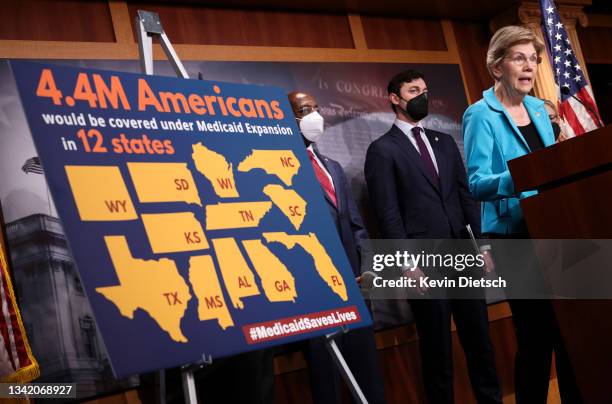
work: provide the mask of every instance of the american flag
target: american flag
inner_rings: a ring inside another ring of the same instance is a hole
[[[40,374],[39,366],[32,353],[24,327],[9,273],[9,257],[5,250],[2,212],[0,206],[0,382],[4,383],[15,382],[25,383],[36,379]]]
[[[590,86],[586,80],[583,69],[579,64],[571,45],[565,28],[561,21],[555,6],[552,0],[540,0],[544,35],[546,39],[554,75],[559,95],[559,115],[564,132],[570,137],[583,134],[599,127],[600,117]],[[572,97],[574,96],[590,107],[591,111]],[[563,87],[569,90],[562,91]]]
[[[30,173],[43,174],[43,169],[39,157],[32,157],[26,161],[22,167],[22,171],[26,173],[26,174]]]

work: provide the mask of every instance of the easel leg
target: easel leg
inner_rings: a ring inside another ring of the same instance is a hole
[[[144,74],[153,75],[153,36],[157,37],[161,46],[178,77],[188,79],[189,76],[187,72],[175,51],[162,26],[161,22],[157,13],[142,10],[138,10],[138,14],[135,18],[135,23],[141,66],[141,70]]]
[[[181,370],[183,383],[184,399],[186,404],[196,404],[198,403],[195,385],[194,375],[193,371],[189,370]]]
[[[165,373],[165,369],[160,369],[156,375],[156,390],[158,394],[159,404],[166,404],[166,386]]]
[[[177,55],[173,47],[164,31],[158,14],[142,10],[138,10],[138,15],[135,19],[135,23],[141,67],[141,71],[145,74],[149,75],[153,75],[153,36],[158,38],[163,49],[178,77],[189,79],[188,74]],[[198,404],[194,377],[194,369],[202,368],[206,364],[212,363],[212,356],[207,358],[203,353],[202,361],[195,365],[184,366],[181,371],[185,403],[190,404]],[[165,393],[165,375],[163,370],[158,373],[160,388],[160,403],[165,404],[166,400]]]
[[[360,404],[367,404],[367,401],[361,389],[348,366],[332,335],[328,335],[326,345],[334,361],[353,397],[355,401]]]

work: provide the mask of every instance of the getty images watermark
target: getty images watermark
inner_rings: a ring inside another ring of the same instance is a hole
[[[365,297],[372,299],[441,299],[454,298],[463,299],[486,298],[537,299],[612,299],[612,273],[609,269],[612,261],[612,240],[536,240],[518,239],[488,240],[426,239],[409,240],[368,240],[362,248],[361,287]]]
[[[382,276],[376,276],[372,278],[372,287],[383,288],[389,287],[408,288],[502,288],[507,286],[506,282],[501,276],[494,279],[486,279],[481,275],[487,271],[487,264],[485,255],[488,251],[476,253],[444,253],[427,253],[423,250],[417,254],[405,251],[396,251],[392,254],[372,254],[372,269],[376,274],[387,269],[399,269],[399,277],[388,279]],[[476,271],[477,275],[458,275],[453,272],[462,273],[467,270],[471,272]],[[433,273],[437,275],[450,272],[450,275],[438,276],[426,276],[425,273]]]

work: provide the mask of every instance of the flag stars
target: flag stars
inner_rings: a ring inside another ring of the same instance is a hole
[[[548,18],[547,20],[547,24],[550,25],[554,24],[553,23],[553,19],[552,18]]]
[[[581,76],[577,75],[576,75],[574,79],[577,83],[581,81]]]
[[[556,74],[559,75],[560,73],[560,68],[556,68]]]
[[[568,48],[564,51],[564,52],[566,56],[569,56],[572,52],[572,50]]]
[[[561,58],[560,56],[555,56],[554,59],[554,63],[557,64],[560,62]]]
[[[571,64],[570,60],[566,60],[564,63],[565,67],[570,67],[571,65]]]
[[[563,74],[566,79],[570,78],[570,73],[566,71],[567,72],[563,72],[565,73]]]
[[[555,27],[558,29],[561,29],[563,26],[564,25],[560,22],[559,21],[556,25],[555,23]]]
[[[578,64],[575,65],[575,70],[580,71],[581,69],[580,65]]]
[[[549,6],[546,10],[548,14],[551,14],[554,10],[555,9],[551,6]]]
[[[557,50],[558,52],[561,51],[561,45],[557,44],[557,46],[556,44],[554,48],[556,52]]]
[[[558,32],[555,36],[556,40],[559,41],[562,39],[562,35],[559,33]]]

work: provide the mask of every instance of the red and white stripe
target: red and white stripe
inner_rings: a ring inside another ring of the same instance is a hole
[[[15,339],[14,326],[13,321],[14,311],[11,306],[9,297],[7,296],[6,283],[4,276],[0,276],[0,300],[2,321],[0,323],[0,331],[2,335],[6,349],[9,354],[9,358],[11,362],[11,367],[17,370],[20,366],[20,362]]]
[[[25,332],[23,327],[9,276],[5,251],[2,245],[2,240],[0,237],[0,357],[0,381],[6,382],[11,381],[26,382],[38,377],[39,371],[37,364],[31,353]]]
[[[578,136],[598,128],[597,117],[586,108],[579,102],[573,98],[569,98],[559,105],[559,116],[561,120],[561,125],[564,132],[569,137]],[[576,95],[582,102],[588,105],[598,114],[599,113],[589,84],[581,89]]]

